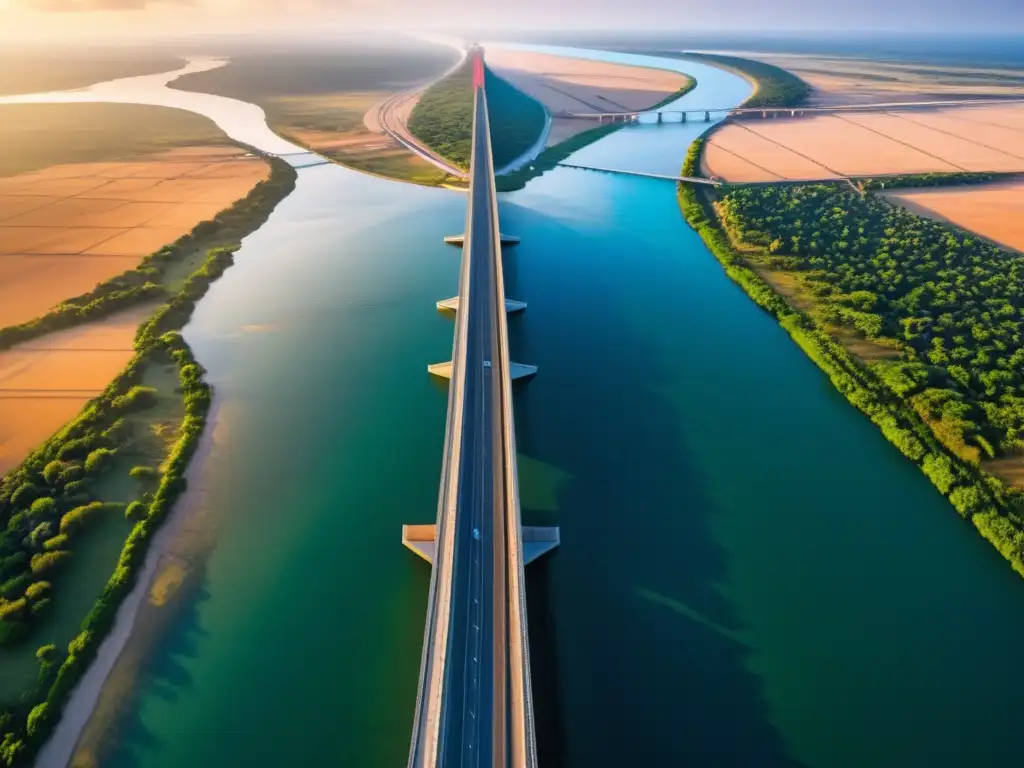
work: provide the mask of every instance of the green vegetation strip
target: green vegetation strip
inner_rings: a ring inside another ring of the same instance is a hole
[[[810,94],[811,88],[807,83],[795,75],[781,68],[762,62],[734,56],[700,53],[682,53],[670,51],[659,51],[655,55],[671,58],[691,59],[733,71],[753,81],[756,86],[755,93],[742,105],[746,107],[757,108],[787,107],[801,105]]]
[[[680,185],[679,198],[685,216],[729,274],[757,304],[772,314],[847,399],[879,426],[886,438],[921,470],[953,506],[1024,576],[1024,499],[1019,489],[1009,488],[982,468],[982,457],[1019,456],[1024,448],[1024,417],[1021,260],[956,229],[914,215],[871,196],[862,196],[840,185],[787,186],[736,189],[726,193],[717,207],[733,239],[757,246],[757,253],[744,257],[735,250],[710,201],[690,185]],[[809,313],[791,307],[747,263],[802,272],[805,288],[818,299],[817,308]],[[828,324],[838,324],[892,348],[896,358],[867,363],[854,356],[823,328]],[[693,143],[683,168],[684,176],[697,172],[703,140]]]
[[[37,685],[12,708],[0,714],[0,766],[27,765],[52,731],[70,691],[81,678],[113,624],[118,606],[131,589],[153,536],[185,488],[185,471],[200,439],[213,394],[202,369],[178,331],[188,322],[197,301],[233,262],[234,245],[210,249],[201,265],[177,286],[172,269],[186,262],[199,241],[225,229],[239,237],[259,227],[277,203],[293,190],[297,173],[286,162],[271,158],[272,177],[256,186],[247,198],[211,220],[199,225],[190,236],[158,252],[122,279],[149,296],[178,289],[137,332],[134,357],[118,377],[73,420],[0,482],[0,520],[5,524],[0,539],[0,644],[23,641],[33,622],[54,595],[61,562],[72,556],[70,546],[91,517],[122,512],[135,521],[111,578],[82,623],[80,633],[70,643],[62,660],[55,645],[42,646],[36,655],[40,666]],[[175,439],[159,471],[144,466],[131,470],[140,482],[156,482],[155,490],[129,505],[104,503],[91,497],[92,482],[131,438],[123,424],[128,413],[151,406],[155,392],[140,384],[146,367],[168,361],[175,363],[185,412]],[[84,306],[91,309],[70,315],[77,321],[101,316],[123,306],[122,290],[97,291]],[[68,310],[60,308],[47,316],[60,328],[69,324]]]
[[[409,129],[422,142],[460,168],[468,169],[471,156],[473,112],[472,61],[468,59],[457,70],[425,91],[410,116]],[[487,102],[491,126],[491,139],[495,168],[504,167],[531,148],[544,130],[547,117],[543,106],[487,69],[486,74]]]
[[[857,181],[861,188],[867,190],[932,187],[979,184],[1016,178],[1021,174],[1010,172],[954,172],[952,173],[936,173],[908,174],[864,179]]]

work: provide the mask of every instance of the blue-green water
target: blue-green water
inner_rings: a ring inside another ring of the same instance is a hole
[[[1012,765],[1024,759],[1018,714],[1024,709],[1024,677],[1013,663],[1024,634],[1024,595],[1018,578],[872,426],[844,402],[789,338],[732,283],[681,219],[671,183],[559,169],[502,199],[502,229],[524,239],[505,261],[509,295],[530,303],[511,323],[513,356],[541,368],[515,404],[527,522],[560,524],[563,546],[528,572],[531,647],[543,766],[643,765],[878,767]],[[458,252],[441,245],[441,236],[461,230],[465,202],[461,195],[392,184],[330,166],[302,171],[298,189],[242,248],[234,266],[202,302],[187,333],[223,404],[200,483],[218,515],[219,538],[197,594],[184,605],[147,663],[103,766],[126,767],[313,765],[402,766],[406,760],[429,573],[399,542],[400,524],[433,520],[447,395],[424,371],[450,352],[452,325],[432,304],[456,291]],[[697,126],[645,126],[622,131],[578,154],[577,161],[648,170],[677,170]],[[709,71],[689,98],[741,99],[745,85],[731,75]]]

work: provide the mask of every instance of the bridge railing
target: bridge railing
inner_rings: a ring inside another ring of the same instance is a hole
[[[493,244],[495,285],[495,302],[500,372],[502,441],[505,478],[505,517],[507,552],[509,613],[509,665],[512,673],[511,690],[512,707],[511,754],[513,768],[536,768],[537,762],[529,651],[522,528],[518,478],[507,316],[500,235],[496,225]],[[493,174],[489,180],[491,186],[489,197],[492,208],[492,221],[499,222]],[[488,138],[486,145],[489,167],[493,166],[492,149]]]
[[[452,364],[435,533],[435,549],[428,596],[428,604],[408,766],[432,765],[437,752],[441,721],[429,719],[431,714],[443,710],[438,699],[444,693],[434,686],[434,663],[440,664],[442,674],[451,617],[449,612],[453,539],[456,522],[462,434],[465,420],[466,364],[467,351],[465,344],[470,312],[465,311],[456,313],[456,328],[453,339]],[[471,260],[463,257],[459,280],[459,301],[461,307],[470,307]],[[472,207],[467,206],[465,229],[465,243],[471,243]],[[439,583],[446,585],[447,589],[439,589]]]

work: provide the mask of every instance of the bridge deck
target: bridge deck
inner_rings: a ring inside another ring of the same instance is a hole
[[[456,766],[535,768],[535,761],[523,579],[523,550],[511,401],[513,366],[508,356],[507,322],[493,163],[481,56],[474,56],[475,107],[470,185],[452,360],[441,374],[450,377],[449,408],[436,527],[407,526],[403,532],[405,544],[433,562],[416,712],[410,749],[409,766]],[[541,547],[557,546],[557,532],[552,545],[550,536],[533,534]]]

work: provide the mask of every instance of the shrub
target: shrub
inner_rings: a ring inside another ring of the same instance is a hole
[[[60,549],[69,542],[69,537],[64,534],[60,534],[43,542],[43,547],[44,551],[54,551]]]
[[[84,477],[84,469],[80,464],[63,462],[64,468],[60,473],[57,479],[57,484],[66,487],[68,484],[79,481]]]
[[[31,560],[31,570],[34,575],[39,575],[53,570],[63,562],[70,558],[71,553],[67,551],[48,551],[50,552],[39,553],[33,556]]]
[[[41,543],[49,539],[52,534],[52,523],[49,521],[44,521],[37,526],[28,537],[30,545],[34,548],[38,548]]]
[[[17,488],[11,497],[11,504],[14,509],[23,509],[28,507],[35,499],[39,497],[41,492],[39,488],[32,483],[26,482]]]
[[[51,589],[51,583],[44,581],[40,581],[32,584],[25,590],[25,597],[30,600],[35,601],[45,596],[47,592]]]
[[[949,498],[955,509],[965,518],[969,517],[976,513],[983,511],[988,501],[982,492],[976,486],[964,486],[956,488],[949,494]]]
[[[40,664],[47,665],[54,663],[57,653],[57,647],[53,644],[48,644],[40,647],[36,653],[36,657]]]
[[[87,521],[97,513],[104,505],[100,502],[92,502],[92,503],[76,507],[68,512],[61,518],[60,527],[61,534],[65,534],[72,533],[81,529]]]
[[[67,441],[58,450],[57,455],[58,459],[85,458],[93,448],[93,440],[89,438],[78,438]]]
[[[68,467],[73,466],[69,463],[58,459],[50,462],[46,465],[41,474],[48,485],[53,486],[58,483],[61,473],[65,471]]]
[[[147,508],[145,504],[139,501],[132,501],[127,507],[125,511],[125,515],[127,519],[135,521],[140,521],[145,519],[147,515]]]
[[[19,619],[26,609],[28,604],[26,599],[23,597],[14,601],[5,601],[0,604],[0,620],[10,621]]]
[[[135,385],[125,394],[115,398],[112,403],[112,408],[119,411],[124,411],[149,408],[158,403],[158,392],[156,388],[149,386]]]
[[[48,725],[49,719],[49,706],[45,701],[34,707],[29,714],[27,720],[27,732],[30,737],[33,737],[40,733]]]
[[[42,497],[33,501],[29,509],[29,516],[36,518],[52,519],[56,517],[58,513],[58,509],[56,501],[50,497]]]
[[[135,479],[145,483],[156,482],[159,478],[159,472],[155,467],[139,465],[134,467],[129,471],[129,475]]]
[[[64,491],[67,497],[73,497],[87,494],[92,482],[87,478],[83,478],[83,479],[72,481],[65,486]]]
[[[84,465],[85,471],[91,474],[96,473],[103,469],[109,462],[116,453],[114,450],[107,448],[97,448],[89,453]]]

